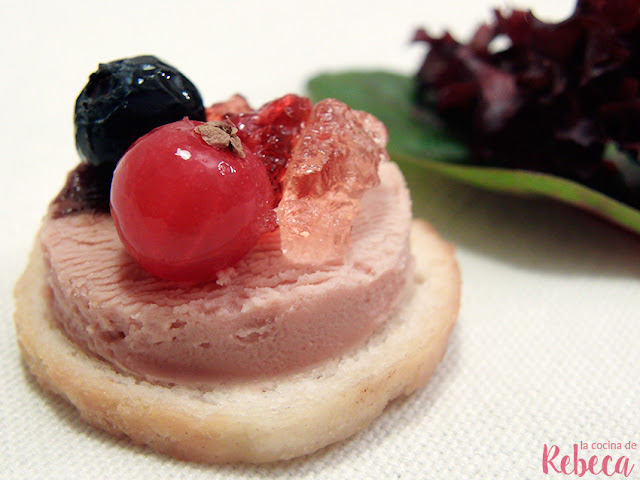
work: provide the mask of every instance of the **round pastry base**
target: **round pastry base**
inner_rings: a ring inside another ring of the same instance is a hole
[[[85,421],[117,436],[125,435],[134,442],[183,460],[207,463],[249,462],[258,463],[287,459],[311,453],[327,445],[347,438],[364,428],[382,413],[388,402],[402,395],[408,395],[425,384],[442,358],[459,310],[461,281],[453,247],[442,240],[432,228],[423,221],[415,220],[412,227],[411,243],[416,262],[414,277],[399,308],[365,344],[349,353],[298,373],[270,378],[220,382],[205,389],[150,384],[114,370],[111,365],[86,353],[69,340],[58,327],[49,308],[50,296],[46,280],[46,265],[37,241],[27,267],[15,288],[16,305],[15,320],[19,344],[29,369],[43,387],[62,396],[77,408]]]

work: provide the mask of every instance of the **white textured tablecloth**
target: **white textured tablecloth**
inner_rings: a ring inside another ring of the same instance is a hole
[[[319,71],[380,67],[409,73],[416,69],[424,51],[407,43],[417,25],[468,35],[476,22],[490,16],[490,7],[513,3],[483,0],[364,2],[326,1],[307,4],[303,2],[119,1],[103,2],[3,2],[0,35],[2,54],[1,92],[0,261],[3,268],[0,277],[0,478],[121,479],[143,478],[450,479],[525,479],[577,477],[542,474],[543,445],[558,445],[560,456],[572,453],[573,444],[588,443],[581,457],[627,456],[633,464],[640,463],[639,449],[605,450],[592,442],[640,442],[640,239],[577,210],[545,200],[517,198],[489,193],[416,170],[408,177],[411,185],[428,185],[425,192],[415,196],[416,211],[433,222],[446,238],[456,244],[464,281],[462,308],[446,357],[429,385],[408,399],[391,404],[383,416],[362,433],[308,458],[267,466],[203,466],[177,462],[93,430],[80,421],[75,411],[59,399],[41,391],[26,372],[14,340],[12,288],[24,265],[36,231],[47,204],[77,161],[73,140],[72,117],[74,100],[98,62],[144,53],[153,53],[187,73],[209,103],[242,91],[255,106],[290,91],[303,92],[306,79]],[[531,6],[544,18],[564,18],[574,7],[571,0],[532,0]],[[640,464],[628,478],[640,478]]]

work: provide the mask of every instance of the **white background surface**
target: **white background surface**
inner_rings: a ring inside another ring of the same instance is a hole
[[[419,65],[424,50],[407,42],[418,25],[438,32],[448,25],[457,34],[468,35],[477,21],[490,16],[490,7],[523,4],[481,0],[358,2],[339,1],[314,2],[113,1],[107,2],[3,2],[0,35],[2,54],[0,125],[0,208],[2,231],[0,238],[0,378],[0,478],[172,478],[248,478],[505,479],[566,478],[542,475],[541,460],[544,444],[555,444],[567,455],[575,442],[640,442],[640,239],[574,209],[543,200],[515,198],[485,192],[417,171],[410,175],[410,184],[428,184],[429,191],[416,197],[416,211],[430,219],[448,240],[456,244],[464,280],[463,307],[446,358],[428,387],[407,400],[390,405],[383,417],[362,433],[309,458],[268,466],[203,466],[180,463],[112,438],[85,426],[68,405],[38,389],[23,368],[14,338],[12,288],[23,266],[45,208],[77,161],[73,140],[72,115],[75,98],[99,62],[150,52],[177,66],[197,85],[207,104],[241,91],[255,106],[288,92],[304,92],[305,80],[319,71],[352,68],[385,68],[410,73]],[[531,6],[545,19],[564,18],[574,7],[570,0],[532,0]],[[625,455],[640,464],[639,451],[584,451],[584,456]],[[639,464],[631,475],[640,478]]]

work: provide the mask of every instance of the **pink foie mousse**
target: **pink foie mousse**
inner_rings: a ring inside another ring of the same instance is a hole
[[[342,261],[316,266],[293,264],[281,253],[278,232],[265,235],[254,249],[237,265],[220,273],[217,282],[193,285],[164,281],[150,275],[135,263],[123,248],[108,214],[80,214],[47,220],[40,235],[48,266],[53,310],[62,328],[74,342],[120,369],[150,381],[191,384],[234,377],[254,377],[292,372],[336,356],[362,343],[395,311],[414,269],[409,246],[411,207],[409,194],[399,169],[389,161],[379,166],[381,184],[364,194],[362,208],[353,225],[351,249]]]

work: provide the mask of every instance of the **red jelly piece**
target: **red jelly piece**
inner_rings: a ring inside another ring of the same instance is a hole
[[[238,128],[238,135],[241,139],[267,167],[267,171],[272,182],[276,198],[276,205],[282,195],[281,180],[298,138],[303,127],[311,112],[312,104],[308,98],[289,94],[265,105],[255,112],[229,114],[229,118]]]
[[[186,119],[157,128],[134,143],[121,159],[114,173],[111,192],[111,211],[120,238],[131,255],[143,268],[161,278],[180,281],[205,281],[214,279],[217,271],[233,265],[249,252],[261,235],[275,227],[275,216],[271,206],[273,202],[272,186],[262,163],[244,146],[244,159],[229,148],[209,145],[195,127],[204,123]]]

